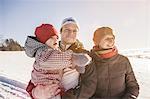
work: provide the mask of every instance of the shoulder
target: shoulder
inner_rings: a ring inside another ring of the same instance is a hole
[[[127,56],[121,55],[119,53],[119,64],[120,62],[123,66],[123,63],[125,67],[126,65],[126,69],[127,68],[131,67],[131,65],[130,61]]]
[[[128,57],[121,54],[118,54],[119,58],[123,61],[129,61]]]

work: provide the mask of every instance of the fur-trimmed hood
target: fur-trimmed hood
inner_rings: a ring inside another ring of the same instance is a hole
[[[35,57],[37,54],[46,49],[49,49],[47,48],[49,47],[44,44],[40,42],[35,38],[37,37],[32,36],[28,36],[26,40],[24,48],[25,48],[25,52],[27,55],[27,56],[31,57]]]

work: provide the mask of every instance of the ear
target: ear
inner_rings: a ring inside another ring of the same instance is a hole
[[[60,30],[60,34],[62,34],[62,27]]]
[[[114,40],[115,40],[115,36],[113,35]]]

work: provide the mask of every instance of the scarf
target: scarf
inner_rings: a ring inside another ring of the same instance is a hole
[[[95,46],[93,48],[95,51],[96,55],[97,55],[102,58],[110,58],[118,54],[118,51],[116,47],[109,49],[102,49],[104,50],[97,48],[99,47]]]

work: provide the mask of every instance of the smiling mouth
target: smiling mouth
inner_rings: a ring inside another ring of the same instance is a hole
[[[57,45],[57,43],[52,44],[55,45]]]

